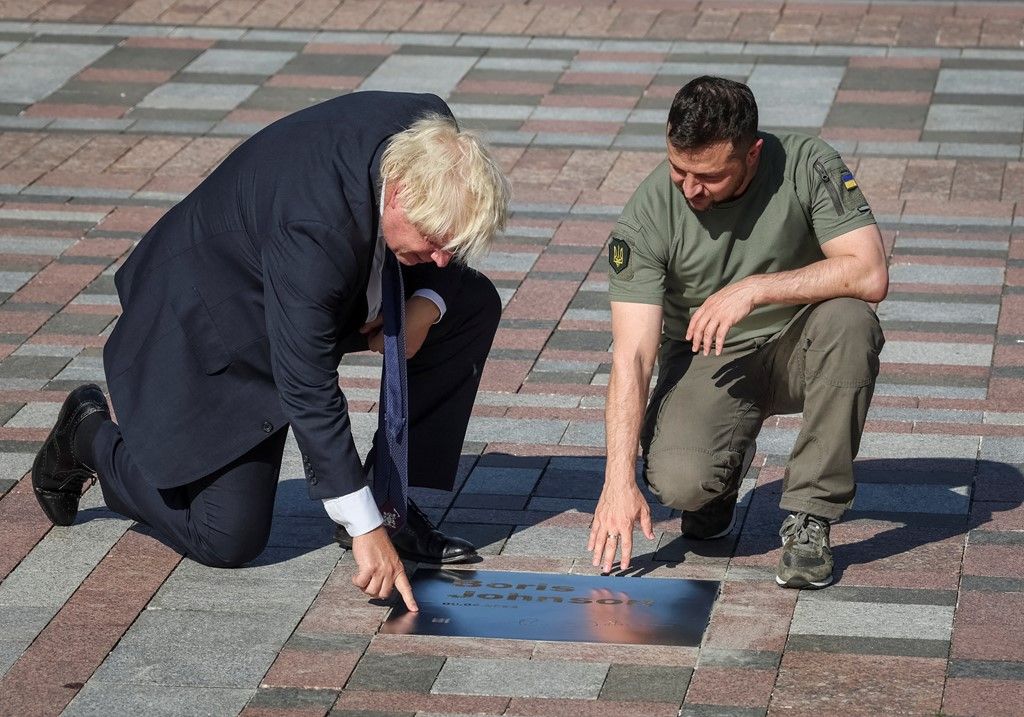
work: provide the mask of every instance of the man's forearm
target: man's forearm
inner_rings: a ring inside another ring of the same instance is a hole
[[[635,459],[652,370],[637,361],[639,365],[622,366],[614,363],[610,378],[605,412],[607,465],[606,470],[606,481],[621,482],[634,480]]]
[[[887,278],[884,272],[867,267],[860,259],[850,256],[838,256],[822,260],[796,270],[767,274],[753,275],[744,279],[754,293],[753,305],[778,304],[809,304],[841,297],[857,298],[869,302],[877,302],[884,298],[887,286]]]

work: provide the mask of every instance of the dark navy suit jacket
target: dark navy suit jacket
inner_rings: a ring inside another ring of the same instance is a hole
[[[452,115],[443,101],[434,95],[369,92],[345,95],[294,114],[266,127],[235,150],[202,184],[172,209],[147,233],[114,277],[123,312],[103,351],[109,391],[126,445],[148,480],[159,488],[180,486],[216,472],[289,423],[303,454],[311,498],[327,498],[346,494],[365,486],[361,464],[353,443],[346,400],[338,385],[337,368],[343,352],[360,346],[359,328],[366,320],[366,291],[378,229],[380,156],[389,138],[429,112]],[[429,286],[445,298],[451,275],[428,264],[406,273],[409,290]]]

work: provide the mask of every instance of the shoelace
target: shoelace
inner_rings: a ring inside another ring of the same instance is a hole
[[[785,540],[791,537],[794,544],[806,545],[819,542],[825,532],[825,528],[817,518],[806,513],[799,513],[794,517],[788,518],[784,523],[780,531],[780,536]]]

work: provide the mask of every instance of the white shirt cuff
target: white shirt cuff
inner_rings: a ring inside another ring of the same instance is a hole
[[[441,296],[431,289],[419,289],[414,292],[412,296],[419,296],[427,299],[433,302],[437,307],[440,313],[439,318],[433,323],[435,324],[439,323],[446,313],[446,304]]]
[[[383,519],[373,498],[371,489],[367,486],[356,491],[339,497],[324,499],[323,503],[326,511],[331,519],[336,523],[342,525],[352,537],[368,533],[383,524]]]

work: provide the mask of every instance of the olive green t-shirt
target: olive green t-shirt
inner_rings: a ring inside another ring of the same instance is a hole
[[[876,222],[863,194],[837,151],[819,138],[803,135],[758,133],[764,141],[757,173],[742,196],[699,213],[692,210],[679,190],[670,182],[668,161],[661,163],[641,184],[629,200],[613,230],[608,248],[610,301],[663,305],[665,338],[683,340],[692,314],[714,292],[749,275],[773,273],[801,268],[824,258],[820,245],[838,236]],[[727,333],[726,347],[779,332],[802,307],[793,305],[766,305],[757,307]]]

